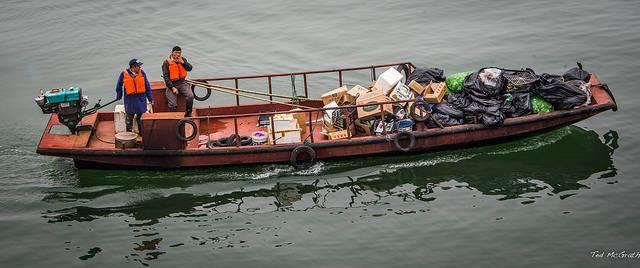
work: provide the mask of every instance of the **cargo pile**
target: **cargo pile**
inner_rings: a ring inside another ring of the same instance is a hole
[[[416,125],[410,110],[412,106],[416,110],[423,109],[429,103],[439,103],[443,101],[447,89],[441,69],[416,69],[407,80],[396,68],[389,68],[367,87],[356,85],[350,88],[344,86],[327,92],[321,96],[325,110],[323,118],[323,132],[329,140],[342,139],[355,136],[381,135],[396,132],[400,130],[414,131]],[[399,103],[387,104],[381,103],[397,101]],[[384,122],[381,118],[384,113]],[[351,107],[356,104],[357,108]],[[409,81],[408,85],[404,81]]]
[[[582,69],[582,64],[569,70],[562,75],[553,75],[545,73],[538,75],[531,69],[514,70],[491,67],[481,69],[475,72],[467,72],[454,74],[445,80],[451,92],[446,96],[446,101],[432,107],[432,115],[445,126],[457,125],[467,123],[481,123],[489,127],[497,127],[502,125],[505,118],[522,116],[534,113],[544,113],[556,110],[564,110],[582,107],[590,104],[591,94],[590,74]],[[428,122],[428,125],[433,126],[433,122]]]
[[[545,113],[560,109],[570,109],[588,105],[591,97],[589,79],[589,74],[579,66],[568,71],[561,76],[547,74],[537,75],[532,69],[513,70],[491,67],[483,68],[474,72],[462,72],[445,77],[443,70],[436,68],[417,68],[406,77],[395,68],[389,68],[367,87],[360,85],[344,86],[328,91],[321,95],[324,111],[322,115],[322,132],[328,140],[335,140],[358,136],[384,135],[401,131],[413,131],[423,124],[427,128],[439,128],[471,123],[480,123],[491,128],[501,126],[505,118],[522,116],[534,113]],[[304,113],[289,113],[272,116],[268,126],[269,144],[299,143],[304,140],[304,134],[307,130]],[[275,133],[275,142],[271,137]]]

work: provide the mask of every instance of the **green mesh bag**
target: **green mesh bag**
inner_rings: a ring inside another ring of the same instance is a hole
[[[463,91],[463,86],[466,76],[473,73],[472,71],[467,71],[469,72],[462,72],[453,74],[448,76],[445,81],[446,84],[448,89],[448,92],[459,93]]]
[[[539,96],[535,95],[534,95],[531,100],[532,112],[537,114],[544,113],[553,112],[554,110],[553,106],[548,102]]]

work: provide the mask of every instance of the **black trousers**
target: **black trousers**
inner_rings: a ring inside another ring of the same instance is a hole
[[[136,114],[131,114],[127,113],[126,116],[126,130],[129,132],[133,131],[132,130],[133,121],[134,117],[138,126],[139,134],[143,133],[142,132],[142,121],[141,119],[142,113]]]
[[[189,114],[193,111],[192,110],[194,99],[193,92],[190,85],[185,82],[185,80],[174,81],[174,86],[178,90],[178,94],[184,96],[186,104],[186,113]],[[167,88],[165,92],[166,97],[168,102],[169,110],[174,113],[177,109],[177,95],[172,92],[171,88]]]

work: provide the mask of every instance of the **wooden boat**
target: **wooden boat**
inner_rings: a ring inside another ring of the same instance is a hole
[[[77,134],[57,134],[52,130],[62,125],[56,116],[52,114],[37,147],[37,154],[71,158],[78,168],[133,168],[170,169],[177,168],[296,162],[298,157],[312,158],[311,153],[319,160],[370,155],[416,153],[488,144],[548,131],[575,123],[610,109],[616,111],[617,105],[610,91],[600,83],[596,75],[591,74],[592,100],[589,106],[568,110],[560,110],[544,114],[534,114],[513,118],[506,118],[502,127],[488,128],[480,124],[469,124],[440,128],[426,128],[420,123],[416,130],[410,132],[415,139],[415,144],[406,150],[400,150],[394,143],[395,134],[377,136],[349,137],[345,139],[329,140],[321,133],[322,119],[322,100],[302,100],[297,104],[313,108],[304,110],[306,134],[306,143],[257,145],[240,146],[218,147],[203,146],[197,138],[190,141],[183,141],[177,136],[184,135],[184,124],[177,126],[183,118],[183,113],[167,113],[164,82],[153,82],[154,112],[143,116],[144,134],[138,148],[120,149],[114,147],[114,112],[100,112],[84,117],[80,123],[81,127]],[[278,103],[254,104],[240,104],[240,99],[236,95],[236,105],[196,108],[192,120],[197,128],[195,136],[214,134],[221,137],[233,134],[248,135],[257,130],[265,130],[255,125],[260,115],[271,115],[292,110],[289,105]],[[272,79],[277,77],[302,76],[304,83],[304,97],[308,96],[307,77],[317,74],[337,73],[339,86],[343,85],[343,74],[352,71],[370,71],[372,77],[376,77],[376,70],[391,66],[404,65],[414,70],[414,65],[409,62],[306,72],[218,78],[197,79],[202,82],[233,81],[237,89],[240,82],[247,80],[264,79],[268,84],[268,91],[272,93]],[[179,109],[184,109],[184,100],[179,99]]]

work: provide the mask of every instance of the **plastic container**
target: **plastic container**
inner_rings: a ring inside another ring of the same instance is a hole
[[[398,122],[398,130],[401,131],[412,131],[414,123],[413,120],[409,119],[403,119]]]
[[[124,105],[116,105],[114,111],[114,117],[115,133],[119,133],[126,132],[126,115]]]
[[[264,131],[255,131],[257,132],[253,132],[251,137],[254,144],[257,145],[262,145],[266,143],[268,139],[268,133]]]
[[[390,68],[387,70],[378,77],[374,86],[376,88],[383,91],[387,96],[389,92],[389,91],[393,89],[396,85],[396,84],[402,80],[403,76],[402,74],[398,72],[395,68]]]

